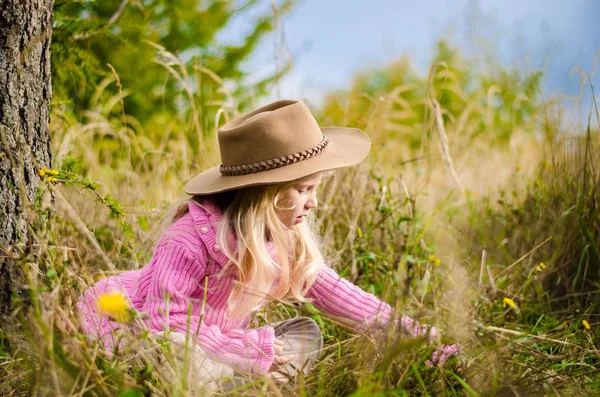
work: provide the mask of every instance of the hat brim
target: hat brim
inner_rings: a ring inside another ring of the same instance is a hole
[[[320,129],[328,137],[329,141],[327,148],[317,156],[282,167],[256,173],[237,176],[223,176],[220,172],[220,165],[212,167],[196,176],[187,183],[184,190],[188,195],[207,195],[250,186],[273,184],[292,181],[315,173],[356,165],[366,158],[370,149],[370,141],[367,135],[359,129],[353,128],[328,127]]]

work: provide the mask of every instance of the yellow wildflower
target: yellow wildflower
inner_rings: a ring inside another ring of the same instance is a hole
[[[509,298],[505,297],[503,300],[503,307],[509,306],[511,308],[516,308],[516,304],[515,304],[514,300],[513,300]]]
[[[50,169],[44,166],[43,168],[38,170],[38,174],[42,177],[47,176],[45,175],[55,176],[59,175],[60,172],[58,170]]]
[[[434,264],[434,266],[439,266],[441,261],[441,260],[433,255],[430,255],[428,259],[428,260]]]
[[[53,183],[57,181],[57,178],[53,176],[49,176],[47,179],[48,181]]]
[[[536,270],[539,272],[540,272],[547,268],[547,266],[542,262],[541,262],[536,266]]]
[[[128,303],[126,297],[118,292],[107,294],[101,294],[97,300],[97,304],[100,312],[111,315],[116,321],[121,322],[127,322],[130,316]]]
[[[587,320],[583,320],[582,323],[584,327],[588,330],[592,329],[591,328],[590,325]]]

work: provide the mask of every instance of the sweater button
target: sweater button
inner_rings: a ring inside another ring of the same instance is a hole
[[[206,227],[202,227],[200,230],[201,233],[204,234],[208,233],[208,228]]]
[[[216,244],[213,248],[213,252],[217,253],[221,251],[220,247],[217,245]]]

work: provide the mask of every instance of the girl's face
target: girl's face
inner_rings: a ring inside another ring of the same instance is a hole
[[[278,210],[277,214],[286,227],[291,228],[300,223],[302,223],[310,210],[318,206],[317,196],[317,188],[321,182],[322,174],[320,173],[308,177],[300,179],[294,183],[284,192],[280,206],[292,209]]]

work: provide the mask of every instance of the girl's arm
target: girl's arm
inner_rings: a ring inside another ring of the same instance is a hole
[[[158,246],[153,261],[155,266],[143,310],[150,316],[150,328],[154,331],[162,331],[166,328],[184,333],[189,329],[191,338],[197,333],[197,342],[206,353],[219,361],[239,369],[261,374],[267,373],[274,359],[274,331],[272,327],[264,327],[259,329],[246,331],[238,329],[223,333],[218,325],[207,325],[202,322],[198,313],[192,312],[192,304],[190,296],[204,296],[197,291],[203,291],[207,256],[205,248],[197,257],[191,256],[183,245],[173,243]],[[202,301],[195,303],[201,307]]]
[[[330,267],[324,266],[308,292],[307,297],[312,298],[314,306],[328,314],[350,320],[349,325],[353,328],[361,330],[371,327],[382,328],[389,326],[393,316],[391,306],[340,276]],[[395,321],[400,328],[410,336],[428,335],[430,340],[436,339],[438,332],[435,327],[420,324],[406,315],[402,315]]]

